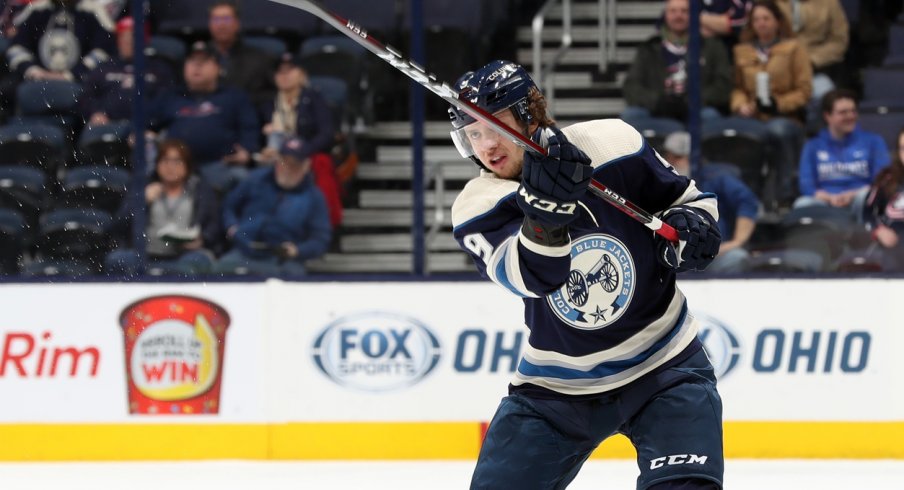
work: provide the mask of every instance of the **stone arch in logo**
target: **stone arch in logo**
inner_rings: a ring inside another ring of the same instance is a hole
[[[590,330],[602,328],[611,324],[621,317],[633,297],[635,281],[634,274],[635,268],[633,259],[625,245],[619,240],[609,235],[595,234],[583,237],[572,244],[571,257],[572,269],[566,282],[560,289],[547,296],[547,300],[552,310],[564,322],[576,328]]]

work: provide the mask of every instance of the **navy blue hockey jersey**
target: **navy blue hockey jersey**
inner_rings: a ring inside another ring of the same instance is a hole
[[[673,359],[696,341],[697,327],[680,290],[675,285],[675,272],[662,266],[656,258],[657,243],[651,230],[589,192],[580,202],[581,216],[569,226],[571,242],[563,247],[546,247],[530,241],[520,233],[523,215],[514,198],[520,182],[502,179],[486,171],[468,183],[452,206],[454,235],[461,247],[472,256],[481,274],[525,299],[525,323],[530,329],[529,341],[511,384],[513,391],[538,389],[566,395],[593,395],[619,388]],[[593,159],[594,178],[651,213],[659,214],[680,203],[700,208],[718,220],[715,196],[698,191],[693,181],[676,173],[645,141],[634,128],[618,119],[588,121],[562,129],[566,137]]]

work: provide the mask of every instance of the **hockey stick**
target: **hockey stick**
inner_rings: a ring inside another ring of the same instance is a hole
[[[501,134],[509,137],[517,144],[527,150],[543,155],[547,153],[545,149],[499,120],[493,115],[464,99],[459,99],[458,93],[446,83],[438,81],[433,74],[428,74],[425,69],[412,61],[404,59],[395,48],[383,44],[368,34],[366,30],[355,22],[344,18],[326,9],[314,0],[271,0],[271,1],[293,7],[309,12],[340,31],[418,83],[431,91],[452,105]],[[679,242],[676,230],[656,217],[609,189],[594,178],[588,187],[592,192],[664,238],[672,242]]]

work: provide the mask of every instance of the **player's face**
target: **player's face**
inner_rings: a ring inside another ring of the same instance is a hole
[[[475,122],[465,128],[465,134],[473,149],[474,153],[484,165],[500,178],[511,179],[520,177],[523,164],[524,150],[508,137],[499,134],[487,125],[480,122]],[[496,118],[501,122],[521,133],[525,133],[525,128],[520,124],[509,108],[494,114]]]

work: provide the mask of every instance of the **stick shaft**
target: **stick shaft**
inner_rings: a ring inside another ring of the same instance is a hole
[[[499,133],[507,136],[526,150],[545,155],[546,150],[528,138],[502,122],[486,111],[464,99],[459,99],[457,92],[447,84],[437,80],[435,76],[426,72],[424,68],[405,58],[398,51],[370,36],[362,26],[322,7],[319,3],[312,0],[270,0],[278,3],[304,10],[314,15],[346,35],[409,77],[446,101]],[[669,241],[678,242],[678,236],[676,230],[641,208],[612,191],[594,178],[589,186],[590,191]]]

